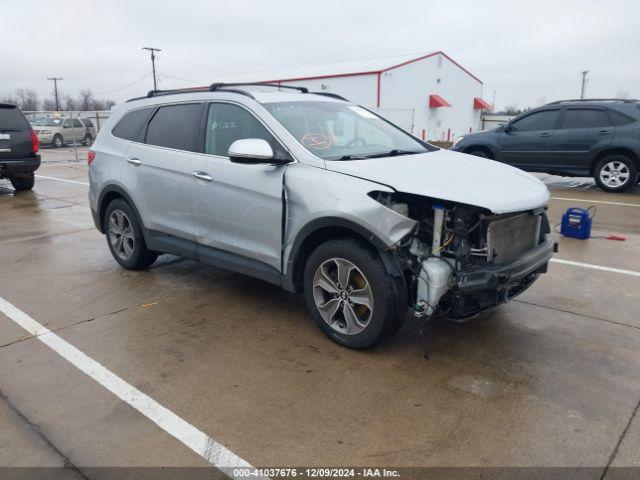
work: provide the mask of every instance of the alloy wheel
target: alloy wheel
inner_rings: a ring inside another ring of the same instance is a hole
[[[625,185],[629,179],[630,173],[628,166],[624,162],[618,161],[611,161],[603,166],[600,172],[600,179],[605,186],[612,188],[619,188]]]
[[[130,219],[128,217],[123,211],[116,209],[111,214],[108,221],[108,234],[110,243],[117,256],[123,260],[128,260],[132,255],[134,250],[135,242],[134,234]]]
[[[340,333],[348,335],[354,335],[363,331],[368,325],[372,316],[374,306],[372,288],[361,270],[348,260],[340,258],[332,258],[325,261],[317,268],[313,280],[313,297],[319,313],[323,319],[331,328]]]

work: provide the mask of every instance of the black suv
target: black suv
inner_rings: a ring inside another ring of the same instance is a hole
[[[640,166],[640,102],[636,100],[620,99],[594,99],[557,101],[526,112],[511,121],[492,130],[466,135],[454,145],[453,150],[492,159],[512,165],[528,171],[570,176],[592,176],[602,189],[614,192],[622,191],[637,183]]]
[[[40,165],[40,156],[38,152],[39,148],[37,136],[23,114],[15,105],[0,103],[0,179],[9,178],[16,191],[32,190],[34,183],[34,173]]]

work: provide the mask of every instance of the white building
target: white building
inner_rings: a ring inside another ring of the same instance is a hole
[[[306,87],[311,91],[334,93],[374,110],[422,138],[434,141],[447,141],[465,133],[481,129],[481,110],[492,107],[482,99],[483,82],[440,50],[429,54],[386,58],[358,62],[316,66],[269,73],[262,72],[239,76],[235,75],[223,81],[245,82],[249,81],[287,84]]]

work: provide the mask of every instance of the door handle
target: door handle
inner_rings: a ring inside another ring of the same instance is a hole
[[[193,176],[201,180],[203,180],[207,182],[209,182],[213,181],[213,177],[212,177],[205,172],[199,171],[194,171],[193,174]]]
[[[127,160],[127,162],[133,165],[140,165],[142,164],[141,160],[136,157],[128,157]]]
[[[550,135],[550,133],[548,132],[544,132],[539,135],[541,137],[549,137]]]
[[[612,131],[607,130],[601,130],[597,133],[601,135],[612,133],[610,132]]]

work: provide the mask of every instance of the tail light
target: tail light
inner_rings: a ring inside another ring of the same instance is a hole
[[[37,153],[39,150],[39,141],[37,136],[34,130],[32,128],[30,133],[31,135],[32,149],[33,153]]]
[[[95,158],[96,154],[94,151],[90,150],[89,149],[87,156],[87,164],[90,165],[91,165]]]

